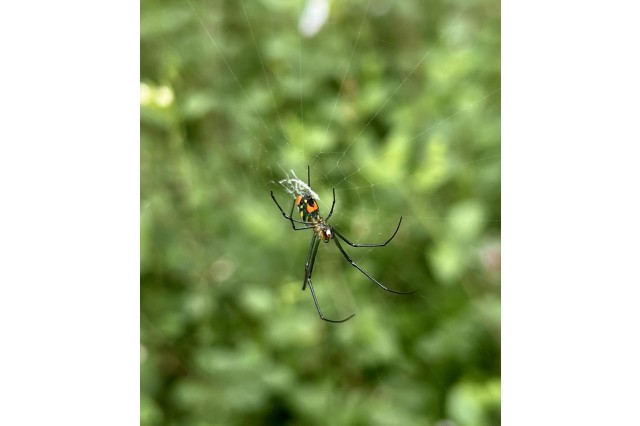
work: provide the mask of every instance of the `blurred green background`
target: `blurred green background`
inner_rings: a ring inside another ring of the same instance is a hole
[[[311,0],[141,0],[141,425],[495,425],[500,423],[500,9],[499,0],[413,1],[370,0],[330,1],[328,17],[316,35],[303,36],[299,28]],[[408,297],[385,293],[342,259],[334,244],[320,246],[313,280],[322,310],[328,318],[356,317],[337,326],[319,320],[308,290],[301,291],[310,231],[293,232],[269,197],[272,189],[287,211],[293,199],[277,182],[292,171],[305,180],[307,164],[311,165],[311,186],[321,196],[321,214],[327,215],[334,186],[337,200],[331,223],[354,242],[384,242],[393,231],[400,215],[404,219],[397,237],[386,248],[345,248],[364,269],[394,290],[419,290]]]

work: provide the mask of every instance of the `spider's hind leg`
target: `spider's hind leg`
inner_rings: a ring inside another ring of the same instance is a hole
[[[391,293],[398,294],[411,294],[416,292],[416,290],[408,292],[401,292],[392,290],[385,286],[375,279],[357,264],[351,258],[342,247],[338,239],[335,238],[333,239],[343,256],[351,265],[359,270],[363,274],[373,282],[380,287],[386,291]]]

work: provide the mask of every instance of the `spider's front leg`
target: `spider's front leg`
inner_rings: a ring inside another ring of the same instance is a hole
[[[293,229],[296,230],[301,230],[313,228],[313,224],[310,224],[307,222],[295,219],[294,220],[292,216],[293,208],[293,204],[292,207],[291,214],[287,215],[279,204],[275,197],[273,193],[273,191],[271,191],[271,196],[273,200],[279,209],[284,218],[290,221]],[[300,223],[305,225],[305,226],[298,228],[295,225],[295,223]]]

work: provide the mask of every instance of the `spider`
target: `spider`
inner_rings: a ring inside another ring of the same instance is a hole
[[[315,198],[304,188],[298,187],[298,193],[292,205],[289,215],[286,214],[271,191],[271,197],[281,212],[285,219],[289,220],[294,230],[303,230],[312,229],[313,233],[310,244],[305,264],[305,272],[302,290],[308,285],[317,311],[322,320],[334,323],[342,323],[352,318],[355,313],[341,320],[332,320],[325,317],[320,308],[312,284],[312,274],[318,248],[321,241],[327,243],[332,239],[345,259],[349,263],[377,285],[386,291],[397,294],[410,294],[416,291],[400,292],[389,289],[371,276],[357,264],[351,258],[343,248],[339,240],[340,239],[352,247],[384,247],[394,238],[398,231],[402,221],[401,216],[395,232],[387,241],[381,244],[357,244],[350,241],[332,226],[328,222],[333,213],[335,202],[335,188],[333,188],[333,202],[329,213],[325,220],[320,216],[318,204]],[[292,217],[294,207],[298,207],[301,221]],[[310,191],[310,169],[308,165],[308,174],[307,187]],[[296,228],[296,223],[304,225]]]

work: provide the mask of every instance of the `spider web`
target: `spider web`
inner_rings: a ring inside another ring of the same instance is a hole
[[[209,14],[206,1],[186,0],[209,47],[207,54],[222,62],[216,72],[229,75],[244,104],[235,106],[234,123],[246,132],[241,138],[251,140],[253,151],[247,173],[264,187],[265,194],[273,189],[285,211],[300,190],[311,191],[320,202],[321,215],[327,215],[333,187],[337,198],[332,224],[347,233],[352,241],[377,242],[386,240],[400,216],[404,217],[401,232],[448,233],[454,228],[497,229],[484,247],[474,247],[476,258],[469,267],[479,269],[483,256],[499,245],[499,215],[463,199],[447,199],[446,188],[465,185],[469,200],[478,195],[474,180],[499,189],[500,150],[499,131],[500,103],[499,58],[472,69],[464,66],[477,51],[495,43],[487,29],[499,24],[499,5],[491,14],[470,0],[417,6],[425,15],[431,13],[430,7],[445,7],[440,24],[427,28],[419,27],[420,20],[412,20],[414,9],[384,0],[364,0],[341,6],[324,0],[256,3],[243,0],[234,4],[245,19],[232,25],[245,27],[246,44],[239,48],[218,33],[223,19]],[[261,80],[247,80],[242,76],[246,62],[257,63],[262,71]],[[381,65],[398,45],[412,45],[411,54],[397,55],[386,70]],[[274,27],[264,29],[251,23],[262,13],[273,13]],[[282,50],[275,35],[298,47],[297,51]],[[362,249],[352,254],[356,262],[373,254],[374,250]],[[412,281],[400,267],[393,271],[406,283]],[[405,241],[404,249],[420,253],[422,248]],[[413,201],[426,198],[431,201],[426,209]],[[335,268],[328,258],[316,268]],[[310,169],[311,189],[306,184],[307,165]],[[426,256],[447,256],[446,247],[440,252]],[[304,253],[304,242],[294,248]],[[491,73],[499,77],[491,83]]]
[[[452,220],[481,229],[500,219],[463,202],[434,203],[432,211],[413,208],[412,197],[432,193],[463,175],[484,179],[499,178],[500,148],[492,128],[499,127],[499,82],[495,85],[482,84],[482,77],[465,75],[456,62],[464,59],[474,38],[489,24],[475,21],[473,3],[467,0],[451,6],[444,24],[425,37],[419,28],[409,28],[402,39],[367,38],[373,31],[371,26],[389,26],[379,34],[393,33],[399,21],[411,21],[400,9],[394,20],[390,3],[362,1],[351,18],[353,30],[343,55],[335,59],[337,94],[324,114],[313,107],[313,100],[302,96],[303,88],[313,84],[303,81],[317,62],[312,52],[334,33],[333,28],[345,24],[338,19],[331,21],[312,38],[299,37],[300,48],[298,66],[301,96],[298,127],[280,123],[287,150],[286,159],[277,165],[280,171],[297,169],[303,177],[307,163],[311,170],[311,186],[321,194],[326,207],[330,201],[330,189],[335,187],[338,200],[332,223],[348,226],[354,241],[385,241],[400,215],[404,216],[406,230],[421,226],[446,233]],[[382,91],[366,83],[366,73],[385,72],[370,64],[384,53],[375,46],[414,42],[416,49],[412,56],[400,57]],[[462,97],[443,102],[445,109],[436,109],[429,98],[446,98],[446,86],[460,84],[455,75],[464,76],[464,82],[469,88]],[[356,261],[371,255],[372,250],[363,250],[353,254]],[[411,281],[399,268],[395,273],[406,281]],[[487,248],[475,247],[480,256]],[[359,117],[357,110],[366,110]],[[418,251],[421,247],[406,247]],[[441,74],[451,72],[450,77]]]

